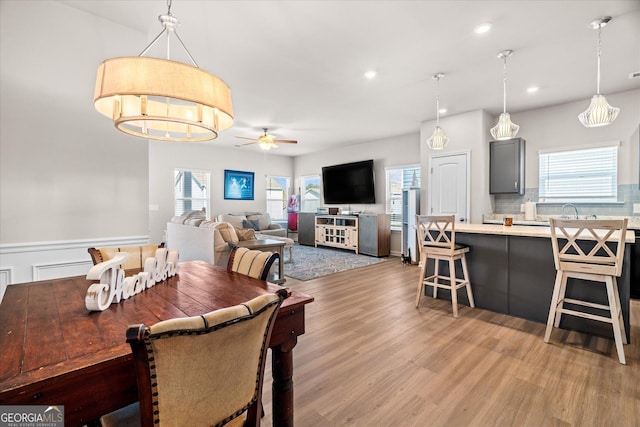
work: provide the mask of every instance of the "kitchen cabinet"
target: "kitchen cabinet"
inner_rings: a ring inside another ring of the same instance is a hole
[[[523,195],[525,188],[525,140],[521,138],[515,138],[507,140],[490,142],[490,194],[518,194]]]

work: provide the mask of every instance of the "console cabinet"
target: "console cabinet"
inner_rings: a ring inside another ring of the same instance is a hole
[[[358,216],[348,216],[320,215],[315,217],[315,246],[319,245],[336,247],[345,249],[354,250],[358,253]]]

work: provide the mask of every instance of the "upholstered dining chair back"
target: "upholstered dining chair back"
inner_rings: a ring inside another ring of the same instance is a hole
[[[279,259],[279,254],[275,252],[252,250],[241,247],[235,247],[232,251],[229,258],[227,266],[227,271],[231,272],[235,272],[255,278],[266,280],[270,270],[275,260]]]
[[[156,256],[156,249],[165,247],[163,242],[159,244],[152,244],[137,246],[111,247],[102,247],[98,248],[92,247],[88,248],[88,252],[90,255],[94,265],[107,261],[114,257],[119,252],[125,252],[130,255],[120,267],[126,270],[137,268],[139,269],[144,268],[144,263],[147,258]]]
[[[132,347],[138,382],[142,427],[159,426],[219,426],[239,422],[259,426],[262,388],[266,354],[273,324],[282,301],[287,296],[284,289],[276,294],[264,294],[240,305],[218,310],[199,316],[162,321],[151,326],[139,325],[130,326],[127,332],[127,341]]]

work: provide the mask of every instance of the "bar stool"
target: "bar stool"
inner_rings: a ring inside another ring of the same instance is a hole
[[[437,299],[437,289],[441,288],[450,290],[454,317],[458,318],[458,305],[457,290],[462,287],[466,288],[468,298],[471,307],[475,307],[474,300],[469,279],[465,254],[469,251],[469,247],[461,245],[455,243],[455,216],[426,216],[416,215],[416,228],[419,246],[421,271],[416,300],[416,308],[418,307],[426,285],[433,287],[433,297]],[[440,261],[447,261],[449,266],[449,276],[439,275],[439,267]],[[426,277],[428,258],[435,259],[435,267],[433,275]],[[456,278],[455,261],[460,260],[462,266],[463,278]]]
[[[553,327],[558,328],[563,314],[575,316],[612,324],[617,353],[621,364],[626,364],[623,344],[627,342],[616,277],[621,276],[624,253],[627,220],[572,220],[550,219],[550,227],[555,265],[557,272],[544,340],[545,344],[549,342],[550,335]],[[599,304],[565,297],[567,278],[573,278],[604,283],[607,293],[608,305]],[[565,303],[575,306],[582,306],[608,312],[608,317],[565,307]],[[581,245],[577,245],[580,238]]]

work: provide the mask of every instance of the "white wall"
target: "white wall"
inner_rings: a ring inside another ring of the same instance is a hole
[[[146,35],[55,2],[43,1],[33,2],[1,1],[0,9],[0,296],[7,284],[81,274],[92,264],[85,248],[102,244],[118,244],[148,241],[148,165],[147,142],[115,131],[112,122],[95,111],[92,104],[97,67],[104,58],[138,53],[126,51],[128,45],[144,46],[147,42]],[[81,88],[82,97],[77,97],[65,90],[73,86]]]
[[[389,138],[382,139],[364,143],[330,148],[326,150],[294,158],[294,168],[296,179],[296,193],[300,184],[299,177],[306,175],[321,175],[322,166],[329,166],[338,164],[374,159],[376,203],[372,204],[334,205],[342,209],[362,211],[368,213],[385,213],[385,203],[386,199],[385,186],[385,168],[419,163],[419,137],[417,133],[413,133]]]
[[[265,211],[266,201],[266,176],[272,175],[293,177],[293,158],[255,151],[251,149],[216,147],[214,141],[201,144],[181,144],[153,141],[149,143],[149,202],[152,209],[149,213],[150,237],[152,242],[158,242],[163,240],[167,221],[174,215],[173,181],[174,169],[196,169],[211,172],[211,204],[209,211],[212,217],[222,213],[249,211]],[[255,172],[254,201],[224,200],[223,181],[225,169]]]

